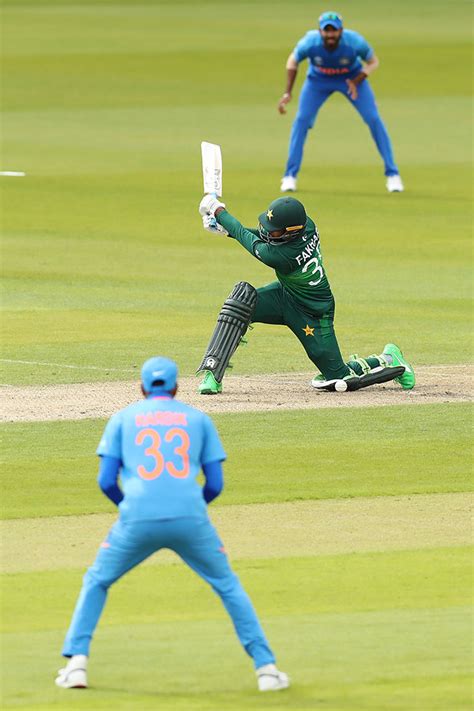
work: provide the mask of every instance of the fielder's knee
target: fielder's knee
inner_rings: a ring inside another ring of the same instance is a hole
[[[220,579],[214,579],[211,583],[214,592],[224,599],[229,597],[236,593],[240,594],[242,587],[240,581],[238,577],[234,572]]]
[[[99,587],[107,591],[110,586],[115,582],[115,578],[111,579],[100,575],[97,570],[94,570],[94,566],[88,569],[83,578],[83,585],[89,589],[96,587]]]
[[[375,130],[381,121],[380,117],[376,114],[370,114],[368,115],[363,117],[364,122],[366,123],[371,130]]]
[[[308,131],[313,126],[315,119],[311,116],[302,115],[304,116],[297,116],[294,123],[295,127],[302,131]]]

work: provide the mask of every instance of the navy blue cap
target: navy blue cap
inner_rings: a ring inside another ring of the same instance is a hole
[[[150,392],[160,390],[170,392],[176,387],[178,371],[176,363],[170,359],[163,357],[152,357],[143,364],[141,372],[141,378],[143,387],[146,392]]]
[[[336,29],[341,29],[343,26],[343,20],[341,15],[335,12],[328,11],[322,14],[319,18],[319,25],[320,29],[324,29],[328,26],[332,26]]]

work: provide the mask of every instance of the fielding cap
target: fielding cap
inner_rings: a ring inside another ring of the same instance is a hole
[[[163,357],[152,357],[143,364],[141,372],[141,379],[143,387],[146,392],[153,392],[159,390],[170,392],[176,387],[177,381],[178,369],[176,363],[170,359]]]
[[[343,27],[343,19],[341,15],[335,12],[328,11],[323,13],[319,18],[319,25],[320,29],[324,29],[329,26],[331,26],[338,30]]]

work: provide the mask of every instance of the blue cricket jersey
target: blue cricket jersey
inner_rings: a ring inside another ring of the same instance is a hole
[[[322,38],[318,30],[309,31],[297,44],[294,50],[295,59],[299,63],[307,58],[309,62],[309,68],[307,76],[320,78],[340,76],[351,78],[359,73],[362,68],[361,59],[365,61],[371,58],[373,54],[373,50],[364,37],[354,31],[344,29],[337,48],[331,51],[326,49]]]
[[[112,416],[107,425],[97,450],[97,455],[113,457],[121,461],[121,486],[125,495],[119,506],[120,518],[124,521],[167,519],[189,516],[208,516],[201,486],[196,480],[202,466],[211,462],[226,460],[226,455],[211,417],[202,412],[168,396],[151,396],[146,399],[134,403]]]

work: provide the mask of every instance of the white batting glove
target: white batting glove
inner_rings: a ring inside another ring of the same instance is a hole
[[[216,210],[220,207],[225,208],[225,204],[221,202],[213,195],[207,193],[201,201],[199,207],[199,212],[202,216],[211,214],[210,215],[214,216]]]
[[[229,235],[228,231],[217,222],[216,218],[211,215],[202,215],[202,220],[204,229],[212,233],[216,234]]]

